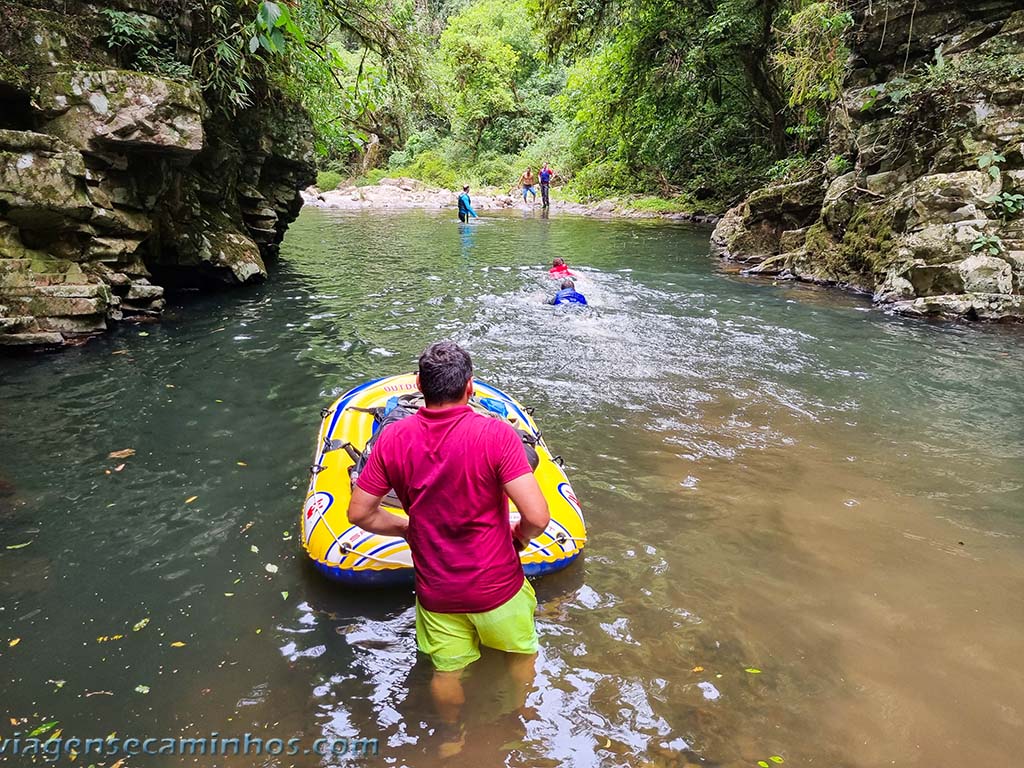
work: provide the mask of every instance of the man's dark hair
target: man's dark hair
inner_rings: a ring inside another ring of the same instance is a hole
[[[559,257],[555,257],[552,262],[553,266],[560,266],[565,264],[565,262],[563,258]]]
[[[420,356],[418,366],[420,389],[427,404],[439,405],[460,400],[465,390],[466,385],[472,376],[472,362],[469,354],[452,341],[440,341],[429,345]]]
[[[565,279],[561,284],[561,289],[575,289],[575,283],[570,279]]]

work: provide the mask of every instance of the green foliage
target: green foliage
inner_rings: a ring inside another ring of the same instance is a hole
[[[850,171],[853,167],[848,159],[841,155],[833,155],[825,164],[826,173],[833,178],[843,175]]]
[[[176,58],[174,41],[163,40],[142,15],[132,12],[124,12],[111,9],[103,9],[100,13],[108,27],[105,39],[107,47],[116,51],[126,66],[145,72],[150,72],[172,79],[183,80],[188,78],[191,71],[189,66]]]
[[[434,150],[427,150],[419,154],[415,159],[400,175],[406,175],[437,186],[454,189],[459,181],[455,170],[447,160]]]
[[[666,199],[660,197],[646,196],[628,201],[628,207],[635,210],[661,214],[681,213],[692,212],[701,208],[701,204],[688,195],[682,195]]]
[[[1003,191],[989,198],[988,202],[992,204],[994,209],[1002,220],[1006,222],[1019,216],[1024,210],[1024,194],[1014,193]]]
[[[261,0],[257,7],[257,12],[252,34],[248,41],[248,48],[250,53],[255,53],[261,47],[270,54],[281,54],[285,53],[286,35],[299,45],[305,45],[305,38],[303,32],[292,20],[287,6],[270,0]]]
[[[999,179],[1001,175],[1001,164],[1006,161],[1006,157],[992,149],[981,156],[978,160],[978,167],[980,170],[987,171],[991,178],[995,180]]]
[[[505,154],[517,152],[551,121],[549,98],[561,88],[561,68],[545,65],[542,55],[542,38],[535,28],[524,0],[476,0],[451,16],[439,39],[438,56],[432,67],[432,75],[437,85],[434,106],[450,125],[452,135],[473,149],[474,153],[489,150]]]
[[[805,152],[822,137],[825,123],[824,115],[828,108],[840,95],[850,52],[844,41],[845,34],[853,24],[852,13],[840,8],[836,0],[823,0],[811,3],[793,15],[780,34],[780,41],[774,55],[775,62],[781,71],[783,84],[788,90],[788,105],[799,110],[799,118],[796,124],[788,129],[789,135],[797,137],[800,150]]]
[[[778,161],[771,166],[765,174],[766,178],[772,181],[789,182],[795,181],[805,178],[815,171],[815,163],[809,158],[802,155],[794,155]]]
[[[622,161],[606,159],[591,163],[578,170],[572,181],[572,189],[583,201],[613,196],[617,194],[642,191],[643,186],[632,172],[629,165]]]
[[[779,46],[774,56],[775,61],[782,71],[783,81],[789,89],[788,103],[792,107],[833,102],[840,96],[847,61],[850,52],[844,41],[844,36],[853,24],[852,13],[840,8],[836,0],[823,0],[811,3],[792,16],[782,33]]]
[[[734,202],[759,182],[773,162],[784,157],[799,138],[785,132],[791,116],[784,85],[771,57],[778,43],[776,30],[787,25],[793,3],[788,0],[615,0],[576,0],[570,4],[554,0],[534,0],[551,51],[566,52],[576,60],[558,102],[572,134],[571,150],[574,167],[608,159],[627,163],[648,188],[667,195],[683,190],[704,201]]]
[[[997,235],[982,234],[973,239],[971,246],[971,252],[980,252],[992,256],[997,256],[1004,252],[1005,249],[1002,241]]]
[[[316,186],[322,191],[337,189],[344,179],[340,172],[328,170],[321,170],[317,175]]]

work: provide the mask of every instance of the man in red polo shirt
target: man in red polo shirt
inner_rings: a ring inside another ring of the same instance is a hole
[[[415,564],[417,646],[431,657],[436,671],[431,687],[443,718],[454,721],[464,698],[458,673],[480,657],[479,644],[515,655],[509,658],[532,666],[538,647],[534,616],[536,597],[522,570],[518,551],[547,527],[550,518],[547,504],[529,465],[519,436],[506,421],[475,413],[467,404],[473,393],[471,356],[453,342],[438,342],[428,346],[419,359],[417,385],[426,403],[415,415],[389,425],[379,437],[354,487],[347,518],[355,525],[377,534],[406,537]],[[409,517],[398,516],[379,507],[380,500],[393,488]],[[510,524],[508,498],[515,503],[521,517],[514,527]]]

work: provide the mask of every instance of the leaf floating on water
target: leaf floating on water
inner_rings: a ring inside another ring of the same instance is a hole
[[[757,762],[758,767],[760,768],[770,768],[770,764],[767,761],[761,760]]]
[[[278,566],[273,564],[266,564],[265,568],[268,573],[274,574],[278,572],[279,570]]]
[[[691,671],[695,673],[703,672],[704,671],[704,667],[699,665],[694,667],[693,667]]]
[[[187,498],[184,503],[189,504],[193,502],[198,499],[198,495],[194,495],[192,496]]]
[[[261,628],[257,628],[255,631],[256,635],[261,634],[262,630]]]
[[[122,758],[112,765],[111,768],[123,768],[126,758]],[[112,740],[112,737],[109,739],[107,740]]]
[[[250,551],[255,554],[259,554],[259,549],[257,545],[253,545],[250,547]]]
[[[114,459],[127,458],[132,457],[136,453],[135,449],[129,448],[113,451],[108,454],[108,458]]]
[[[9,647],[13,647],[12,648],[16,646],[21,642],[21,638],[14,638],[9,641]]]
[[[142,630],[149,624],[150,620],[148,617],[146,617],[137,622],[133,627],[133,631],[137,632]]]
[[[246,467],[249,465],[245,462],[241,461],[237,461],[236,464],[241,467]]]
[[[120,472],[124,470],[126,466],[125,462],[120,464],[118,465],[112,470],[115,472]]]
[[[776,755],[773,755],[768,759],[774,763],[778,764],[782,764],[784,763],[784,759],[780,756]]]
[[[284,600],[288,600],[289,592],[287,591],[283,591],[282,590],[281,595]]]
[[[252,521],[248,521],[244,526],[240,528],[240,533],[244,533],[254,526],[254,522]]]
[[[50,731],[60,722],[55,720],[40,725],[28,734],[28,738],[37,737]]]
[[[137,336],[146,337],[150,334],[146,331],[140,331]]]
[[[177,641],[170,643],[170,647],[174,648],[178,648],[185,647],[186,643],[180,641]]]
[[[236,594],[232,592],[225,592],[224,595],[226,597],[232,597]]]
[[[14,550],[21,549],[30,545],[32,542],[31,540],[17,545],[7,545],[5,548],[8,550]]]
[[[56,690],[60,690],[66,684],[66,680],[54,680],[50,679],[52,680],[47,680],[47,682],[54,685]]]
[[[220,399],[215,399],[215,402],[218,403],[223,403],[224,401]]]
[[[744,669],[745,672],[752,674],[761,674],[762,672],[763,671],[757,668],[749,667]]]
[[[116,635],[106,636],[107,635],[97,637],[97,642],[100,643],[109,642],[118,640],[123,639],[124,635],[122,634],[114,634]]]
[[[148,694],[150,691],[150,687],[145,685],[140,684],[134,689],[136,693],[144,694]]]

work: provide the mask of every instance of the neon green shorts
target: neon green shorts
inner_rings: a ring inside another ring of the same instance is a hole
[[[496,608],[482,613],[438,613],[427,610],[416,604],[416,637],[419,650],[429,655],[437,671],[458,671],[480,658],[479,645],[511,653],[532,654],[537,652],[539,647],[534,616],[537,603],[535,593],[529,581],[525,579],[523,586],[515,596]]]

